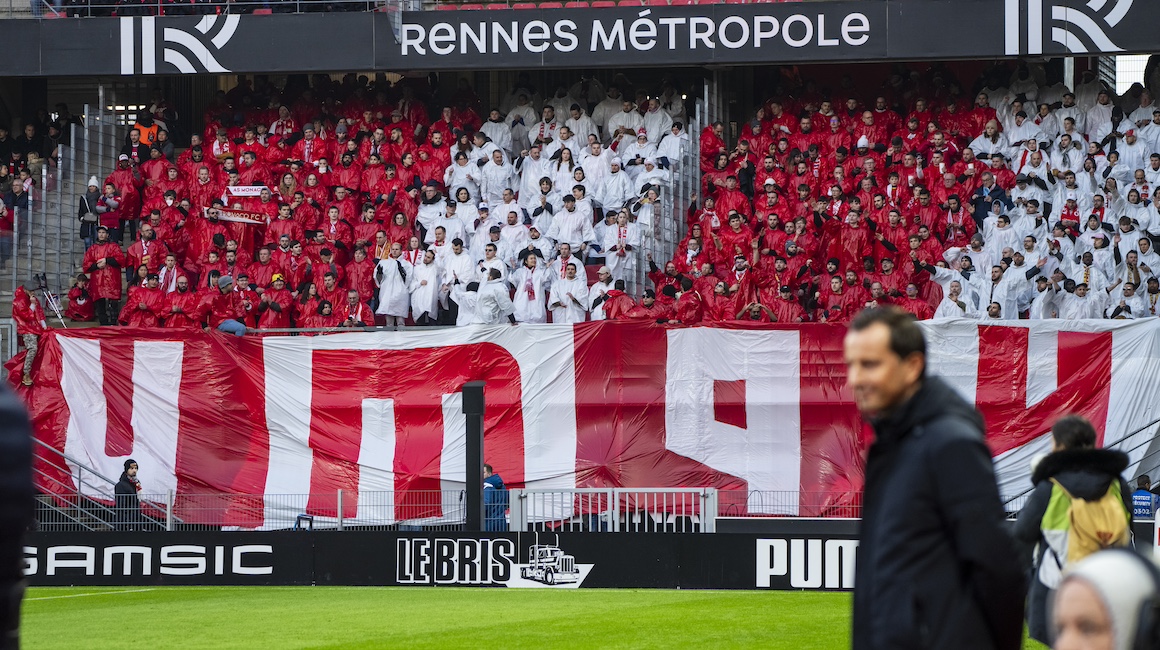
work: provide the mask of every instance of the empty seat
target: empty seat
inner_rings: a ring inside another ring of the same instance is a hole
[[[556,9],[563,8],[563,3],[559,2],[544,2],[539,4],[539,8],[544,9]]]
[[[483,10],[483,4],[464,4],[462,5],[458,5],[458,9],[463,10]],[[455,5],[451,5],[452,8],[455,8]]]
[[[565,3],[565,8],[588,8],[589,6],[588,2],[583,0],[571,0]]]
[[[635,7],[644,6],[642,0],[618,0],[617,5],[624,7]]]
[[[670,4],[669,0],[647,0],[647,5],[652,6],[667,6]]]
[[[614,7],[616,6],[616,2],[612,0],[595,0],[590,4],[594,8],[603,8]]]
[[[253,15],[272,15],[272,9],[268,8],[258,8],[253,10]]]
[[[485,5],[485,8],[489,10],[505,10],[510,8],[509,5],[502,3],[494,3]]]
[[[536,4],[531,2],[517,2],[510,7],[513,9],[534,9],[538,8]]]

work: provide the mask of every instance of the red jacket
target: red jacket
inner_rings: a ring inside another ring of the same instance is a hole
[[[232,290],[224,292],[217,288],[209,290],[203,297],[200,308],[205,320],[211,328],[216,328],[222,323],[228,320],[235,320],[244,321],[246,313],[239,293]]]
[[[604,312],[607,320],[619,320],[626,319],[628,312],[632,310],[636,305],[632,298],[623,292],[615,289],[607,293],[608,297],[604,303]]]
[[[258,327],[262,329],[275,329],[290,328],[294,298],[288,290],[267,289],[263,295],[268,300],[264,300],[257,305],[258,317]]]
[[[21,335],[30,334],[39,336],[45,332],[47,328],[44,311],[38,299],[32,297],[26,289],[22,288],[15,293],[12,304],[12,316],[17,326],[17,333]]]
[[[135,269],[144,264],[150,273],[157,273],[163,265],[166,257],[169,253],[167,246],[156,238],[152,241],[146,242],[139,240],[133,243],[126,252],[126,266]]]
[[[682,294],[678,299],[676,305],[676,316],[680,323],[686,325],[695,325],[701,323],[705,316],[705,306],[702,297],[695,291],[689,291]]]
[[[346,285],[349,289],[357,291],[360,299],[365,302],[370,300],[376,291],[373,278],[376,266],[369,257],[361,263],[353,261],[345,265]]]
[[[128,298],[120,313],[118,320],[121,324],[136,327],[157,327],[159,323],[159,318],[163,316],[166,299],[160,288],[149,289],[148,287],[136,286],[130,288]]]
[[[161,315],[164,321],[164,328],[199,328],[201,317],[199,311],[200,296],[195,292],[190,290],[185,293],[180,293],[175,291],[165,295]]]
[[[119,245],[112,242],[95,244],[86,251],[82,264],[84,271],[90,275],[90,293],[94,299],[106,299],[119,300],[122,295],[122,276],[121,269],[127,261]],[[104,268],[98,268],[98,263],[102,259],[105,263]]]

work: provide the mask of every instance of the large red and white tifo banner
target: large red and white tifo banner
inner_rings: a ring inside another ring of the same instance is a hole
[[[204,496],[178,515],[187,521],[244,526],[277,526],[301,512],[336,517],[337,491],[343,490],[343,516],[350,520],[393,520],[392,508],[423,502],[421,516],[442,516],[442,505],[420,495],[463,487],[465,421],[458,392],[466,381],[486,380],[485,454],[509,486],[542,489],[601,487],[714,487],[724,490],[722,512],[824,516],[859,501],[865,450],[871,439],[846,390],[841,348],[845,328],[836,325],[666,328],[652,324],[608,322],[574,325],[490,326],[301,337],[240,338],[213,333],[115,329],[55,331],[43,338],[33,388],[19,388],[31,409],[39,440],[114,479],[129,456],[137,460],[146,492]],[[1108,445],[1158,418],[1160,320],[1132,322],[1039,322],[984,327],[973,321],[926,323],[930,366],[983,412],[1003,495],[1016,495],[1029,487],[1030,460],[1049,448],[1048,429],[1062,414],[1079,413],[1093,420]],[[308,495],[307,502],[288,512],[277,495]],[[44,464],[40,468],[67,485],[75,479]],[[394,500],[386,505],[369,493],[390,491]],[[1139,460],[1149,445],[1125,444]],[[42,479],[42,490],[53,492],[53,481]]]

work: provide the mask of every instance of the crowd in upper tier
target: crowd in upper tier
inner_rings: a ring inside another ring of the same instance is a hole
[[[377,86],[365,77],[315,78],[308,87],[251,87],[246,81],[218,96],[203,116],[205,128],[179,156],[165,133],[173,112],[159,93],[128,134],[115,171],[79,199],[85,275],[70,292],[69,317],[140,326],[250,328],[576,321],[637,317],[678,324],[734,320],[842,322],[867,305],[895,304],[922,318],[1142,318],[1156,315],[1160,261],[1154,249],[1160,223],[1151,188],[1160,178],[1160,110],[1142,85],[1119,97],[1087,72],[1074,89],[1046,82],[1035,66],[987,70],[967,95],[949,70],[936,65],[924,72],[893,73],[875,93],[857,93],[847,77],[835,90],[799,80],[784,82],[730,135],[720,123],[707,126],[694,143],[683,130],[688,109],[672,82],[648,89],[603,85],[588,76],[544,96],[525,75],[488,111],[464,82],[445,106],[428,105],[429,89],[407,83]],[[670,259],[654,259],[653,230],[674,211],[658,211],[662,199],[689,201],[685,236]],[[702,183],[693,197],[665,196],[682,157],[700,168]],[[638,301],[620,283],[642,264],[652,285]]]

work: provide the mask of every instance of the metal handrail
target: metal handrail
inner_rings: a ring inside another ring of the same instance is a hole
[[[1140,427],[1111,444],[1103,448],[1108,449],[1116,449],[1122,444],[1148,429],[1160,424],[1160,417]],[[1005,507],[1016,501],[1025,497],[1036,488],[1033,486],[1026,489],[1021,493],[1007,499],[1003,504]],[[1152,442],[1151,437],[1146,441],[1126,450],[1119,449],[1129,454],[1133,451]],[[1158,452],[1152,452],[1151,454],[1147,454],[1139,461],[1142,463],[1143,459],[1154,455]]]
[[[115,486],[118,481],[109,478],[98,472],[91,467],[60,451],[48,444],[38,439],[33,438],[34,443],[62,457],[66,463],[70,463],[78,467],[82,474],[78,479],[78,492],[80,492],[84,485],[83,472],[86,472],[102,480],[108,485]],[[57,469],[66,470],[71,474],[71,469],[55,464],[43,455],[37,455],[37,458]],[[94,487],[99,487],[98,485],[90,483],[88,484]]]

